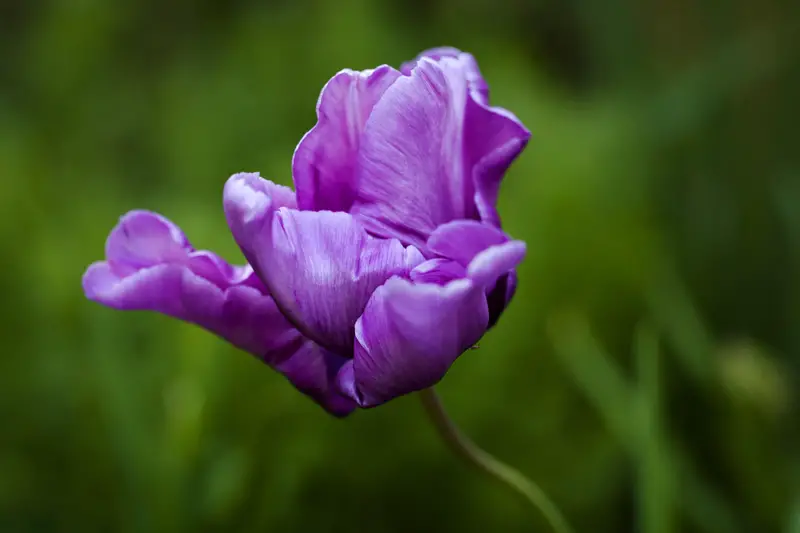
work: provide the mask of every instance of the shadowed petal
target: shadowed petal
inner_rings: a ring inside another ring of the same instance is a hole
[[[512,242],[516,243],[499,249],[511,254],[510,259],[511,263],[517,261],[513,254],[520,254],[524,257],[525,245],[520,241],[513,241],[501,230],[493,226],[475,221],[461,220],[451,222],[441,226],[432,234],[427,243],[428,249],[431,253],[454,261],[466,268],[480,253],[486,250],[488,254],[497,254],[499,250],[487,251],[492,247]],[[487,290],[490,313],[490,327],[494,325],[503,311],[510,301],[516,289],[516,272],[511,268],[506,275],[501,275],[494,285],[489,284]]]
[[[309,396],[326,409],[330,413],[336,416],[346,416],[355,409],[356,405],[354,401],[348,397],[341,394],[335,384],[336,375],[347,359],[326,350],[297,332],[296,343],[287,346],[288,357],[270,364],[285,377],[299,390]]]
[[[498,228],[472,220],[457,220],[439,226],[431,235],[427,243],[427,247],[430,252],[439,256],[454,260],[466,267],[478,253],[492,246],[498,245],[509,241],[508,236]]]
[[[319,210],[348,211],[352,204],[355,188],[354,166],[362,132],[372,109],[387,89],[401,74],[394,69],[385,65],[373,70],[358,72],[347,69],[340,72],[327,83],[320,94],[317,106],[318,122],[302,139],[296,149],[292,163],[293,175],[297,193],[299,208],[303,210]]]
[[[435,254],[454,261],[467,268],[467,276],[483,286],[491,286],[497,277],[509,271],[525,257],[526,245],[521,241],[513,241],[498,228],[474,221],[460,220],[440,226],[431,236],[428,242],[428,249]]]
[[[455,261],[449,259],[439,258],[434,258],[419,265],[411,271],[410,276],[411,281],[418,283],[433,283],[439,285],[446,285],[448,282],[465,277],[466,271],[465,267]]]
[[[83,287],[87,298],[116,309],[156,311],[203,327],[279,370],[299,356],[307,362],[314,353],[318,364],[329,364],[324,351],[318,346],[316,352],[299,353],[308,341],[288,323],[249,266],[233,267],[211,252],[194,250],[178,227],[162,216],[147,211],[134,211],[124,215],[108,237],[106,260],[89,266],[83,278]],[[331,377],[340,365],[337,361],[326,374],[315,373],[316,381],[312,381],[303,370],[292,367],[292,372],[283,372],[291,382],[301,378],[303,387],[297,386],[337,416],[346,414],[348,404],[353,407],[352,401],[343,399],[331,386]]]

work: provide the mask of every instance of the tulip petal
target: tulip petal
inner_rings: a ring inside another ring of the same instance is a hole
[[[446,285],[448,282],[465,277],[466,271],[465,267],[455,261],[449,259],[439,258],[434,258],[423,263],[414,268],[409,275],[412,282],[419,283],[433,283],[439,285]]]
[[[346,69],[335,75],[325,86],[320,95],[317,106],[318,122],[303,138],[298,145],[293,158],[292,169],[300,210],[319,210],[348,211],[355,197],[354,168],[364,126],[373,108],[386,90],[401,75],[397,70],[385,65],[376,69],[359,72]]]
[[[434,259],[421,264],[410,275],[411,281],[393,277],[375,291],[355,329],[356,341],[353,360],[342,365],[337,381],[340,390],[363,407],[376,406],[393,398],[432,386],[440,380],[458,357],[480,339],[490,325],[491,316],[486,294],[523,259],[525,251],[524,243],[512,241],[490,247],[476,254],[466,269],[466,276],[441,284],[443,280],[459,271],[459,264],[442,259]]]
[[[466,267],[476,255],[491,246],[502,244],[510,240],[508,236],[498,228],[472,220],[457,220],[439,226],[431,235],[427,242],[427,247],[430,252],[439,256],[454,260]]]
[[[468,83],[469,88],[480,101],[484,102],[488,102],[489,94],[489,88],[478,67],[477,62],[471,54],[463,52],[453,47],[438,47],[421,52],[414,60],[404,63],[399,70],[404,74],[410,74],[421,58],[425,57],[437,62],[445,58],[455,59],[457,63]]]
[[[231,176],[226,182],[223,192],[223,205],[227,222],[236,241],[249,263],[254,264],[255,250],[252,246],[253,242],[253,236],[268,230],[275,210],[281,207],[296,208],[295,193],[287,187],[279,185],[264,179],[257,173],[239,173]]]
[[[369,230],[383,236],[396,237],[407,243],[423,246],[429,234],[438,226],[453,219],[470,218],[477,213],[472,200],[474,193],[472,183],[463,179],[463,115],[467,92],[465,79],[457,77],[448,78],[437,63],[422,57],[410,75],[399,78],[385,93],[374,109],[365,127],[357,167],[358,195],[352,211],[363,220]]]
[[[296,343],[287,346],[286,357],[271,364],[276,370],[282,374],[299,390],[313,399],[331,414],[341,417],[345,416],[352,412],[356,406],[355,402],[348,397],[341,394],[335,384],[336,375],[347,360],[321,347],[297,332]]]
[[[488,311],[484,291],[467,279],[456,280],[444,286],[433,284],[416,284],[400,278],[392,278],[376,290],[363,315],[357,323],[354,359],[344,364],[338,378],[340,390],[363,407],[377,406],[393,398],[432,386],[440,380],[458,356],[478,341],[488,325]]]
[[[493,248],[502,245],[509,245],[499,249],[511,254],[509,261],[518,262],[516,255],[525,256],[525,244],[521,241],[512,241],[502,230],[488,224],[467,220],[460,220],[445,224],[436,229],[427,242],[427,248],[431,253],[456,262],[466,268],[480,254],[485,251],[489,254],[495,254],[499,252]],[[515,292],[517,279],[515,270],[510,269],[507,275],[501,275],[494,285],[488,282],[487,295],[490,312],[490,328],[495,324]],[[485,257],[482,261],[488,261]]]
[[[355,219],[347,213],[326,211],[318,212],[293,210],[284,207],[274,210],[269,199],[252,200],[253,196],[264,195],[264,186],[252,181],[232,178],[224,189],[226,214],[237,241],[259,276],[265,283],[284,315],[303,333],[316,342],[341,354],[352,354],[353,328],[374,289],[394,275],[407,276],[411,269],[425,259],[416,249],[403,247],[400,241],[372,238]]]
[[[351,210],[371,232],[422,248],[429,235],[440,225],[458,219],[484,220],[499,226],[499,217],[494,206],[503,174],[526,144],[529,134],[519,121],[507,111],[489,107],[473,89],[459,58],[444,56],[437,61],[421,57],[409,75],[397,79],[374,107],[363,131],[356,170],[356,197]]]
[[[510,241],[502,244],[490,247],[476,255],[467,268],[467,277],[476,283],[488,288],[493,287],[499,277],[506,274],[522,261],[526,253],[526,244],[521,241]]]
[[[276,213],[270,237],[271,246],[266,244],[257,256],[259,270],[286,315],[292,317],[309,336],[321,344],[343,354],[352,353],[354,324],[362,312],[372,292],[389,278],[396,275],[406,276],[423,258],[415,248],[403,248],[399,241],[371,238],[351,216],[345,213],[323,212],[307,212],[282,209]]]
[[[506,171],[527,145],[530,137],[530,132],[513,113],[502,108],[492,107],[476,98],[468,98],[466,106],[464,130],[464,152],[467,159],[466,166],[469,170],[469,177],[474,187],[474,200],[481,221],[500,227],[500,218],[496,208],[500,186]]]
[[[133,211],[123,216],[107,240],[106,261],[95,263],[88,268],[83,278],[84,292],[89,299],[119,310],[151,310],[199,325],[259,358],[274,368],[288,367],[292,372],[282,372],[291,381],[300,380],[300,388],[333,414],[344,415],[355,406],[352,402],[343,398],[331,386],[331,378],[342,363],[331,360],[319,346],[315,352],[309,351],[308,341],[285,319],[250,266],[232,266],[211,252],[194,250],[180,229],[164,217],[147,211]],[[332,366],[327,373],[311,373],[289,363],[298,359],[310,362],[313,357],[317,363]]]

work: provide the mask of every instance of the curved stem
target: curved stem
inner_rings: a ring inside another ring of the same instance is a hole
[[[437,394],[432,387],[419,392],[424,407],[434,425],[442,437],[455,453],[475,467],[511,488],[542,513],[554,532],[559,533],[573,533],[571,528],[559,510],[539,486],[515,469],[501,462],[478,446],[464,434],[460,430],[447,414]]]

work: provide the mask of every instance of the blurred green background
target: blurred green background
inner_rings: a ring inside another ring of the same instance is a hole
[[[532,141],[503,184],[501,206],[507,231],[530,245],[517,296],[497,328],[457,363],[439,389],[453,417],[483,446],[541,483],[581,533],[800,533],[800,427],[797,386],[800,375],[800,66],[800,3],[774,0],[591,2],[544,0],[289,0],[271,1],[0,0],[0,213],[3,350],[0,366],[0,532],[499,532],[548,531],[541,518],[504,490],[451,457],[412,396],[340,421],[331,418],[264,366],[204,331],[155,314],[115,312],[84,300],[79,281],[86,264],[102,257],[104,239],[120,214],[135,207],[156,210],[176,221],[198,247],[216,250],[232,261],[242,260],[223,222],[221,188],[228,175],[245,169],[288,184],[293,147],[315,121],[314,107],[321,85],[339,69],[397,65],[430,46],[451,45],[473,52],[493,90],[493,103],[512,109],[533,132]]]

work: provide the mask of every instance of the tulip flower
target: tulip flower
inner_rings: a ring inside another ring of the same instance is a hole
[[[137,210],[124,215],[107,240],[105,260],[91,265],[82,278],[86,297],[115,309],[155,311],[199,325],[265,362],[332,414],[342,417],[358,407],[367,408],[437,384],[458,357],[474,345],[497,321],[516,290],[515,267],[525,256],[525,244],[504,234],[495,205],[502,177],[529,140],[529,131],[508,111],[488,105],[488,89],[472,56],[448,47],[425,52],[398,70],[388,66],[361,72],[342,70],[324,86],[317,105],[317,124],[302,138],[293,156],[292,171],[295,191],[250,173],[234,174],[224,186],[223,205],[228,225],[248,264],[235,267],[211,252],[195,250],[179,227],[159,214]]]

